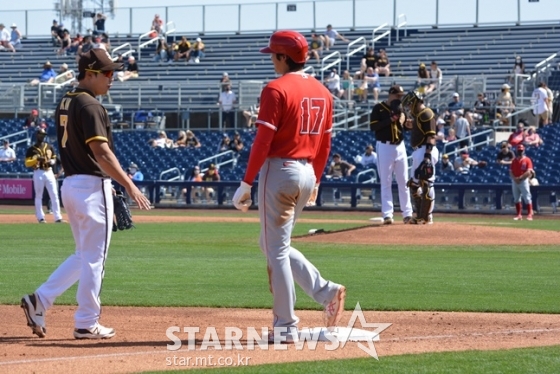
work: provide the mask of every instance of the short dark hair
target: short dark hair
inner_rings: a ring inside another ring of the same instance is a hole
[[[301,63],[297,63],[292,60],[288,55],[282,54],[276,54],[276,59],[280,60],[280,56],[285,56],[286,58],[286,62],[289,68],[289,71],[292,72],[301,70],[305,65],[305,62]]]

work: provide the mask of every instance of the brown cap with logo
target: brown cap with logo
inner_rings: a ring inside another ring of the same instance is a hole
[[[390,94],[399,95],[404,95],[405,93],[403,89],[400,85],[394,85],[389,89],[388,93]]]
[[[121,70],[123,67],[123,63],[113,62],[110,56],[106,50],[99,48],[95,48],[82,55],[79,61],[78,67],[79,73],[85,73],[85,71],[108,71]]]

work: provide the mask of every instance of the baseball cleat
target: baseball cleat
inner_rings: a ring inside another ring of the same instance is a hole
[[[528,215],[527,218],[528,221],[532,221],[533,220],[533,216],[532,215]]]
[[[512,219],[517,221],[519,220],[522,220],[522,216],[520,215],[517,216]]]
[[[37,221],[39,222],[37,223],[44,224],[46,223],[45,219],[41,219]]]
[[[392,217],[385,217],[383,220],[383,224],[387,225],[392,224],[393,224],[394,221]]]
[[[336,293],[335,297],[329,302],[325,308],[325,319],[326,327],[329,328],[336,326],[339,323],[343,313],[346,294],[346,289],[344,286],[340,286]]]
[[[63,219],[58,219],[60,220],[56,220],[55,223],[67,223],[67,221]]]
[[[21,300],[20,306],[24,311],[27,321],[27,325],[32,328],[32,332],[42,339],[46,336],[45,320],[44,320],[46,312],[40,301],[38,299],[34,293],[29,295],[25,295]]]
[[[277,339],[279,340],[275,342],[275,333],[271,331],[268,335],[268,344],[294,344],[299,342],[299,336],[296,328],[296,333],[287,333],[277,334],[282,337]]]
[[[412,222],[413,218],[410,216],[408,216],[404,218],[403,221],[404,224],[412,224]]]
[[[105,327],[99,324],[94,327],[89,329],[80,329],[76,328],[73,333],[74,337],[77,339],[105,339],[112,338],[116,333],[114,329],[112,328]]]

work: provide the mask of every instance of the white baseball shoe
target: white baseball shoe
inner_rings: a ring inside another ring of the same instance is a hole
[[[394,222],[394,221],[392,217],[385,217],[383,220],[383,224],[387,225],[395,223]]]
[[[46,334],[45,321],[45,316],[46,312],[43,306],[40,301],[34,293],[29,295],[25,295],[21,300],[20,306],[24,311],[27,321],[27,325],[31,328],[32,332],[41,338],[44,338]]]
[[[77,339],[105,339],[112,338],[116,333],[113,328],[105,327],[98,323],[93,328],[87,329],[80,329],[76,328],[73,333],[74,337]]]
[[[325,308],[324,313],[325,322],[327,329],[336,326],[340,321],[344,310],[344,306],[346,294],[346,288],[341,285],[337,291],[333,299],[329,302]]]

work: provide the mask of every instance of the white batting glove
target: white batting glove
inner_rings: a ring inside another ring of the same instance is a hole
[[[316,201],[318,193],[319,184],[316,184],[308,201],[306,204],[307,207],[314,206],[316,205]]]
[[[235,207],[243,212],[247,212],[252,203],[251,196],[251,185],[248,184],[242,181],[235,193],[232,200]]]

